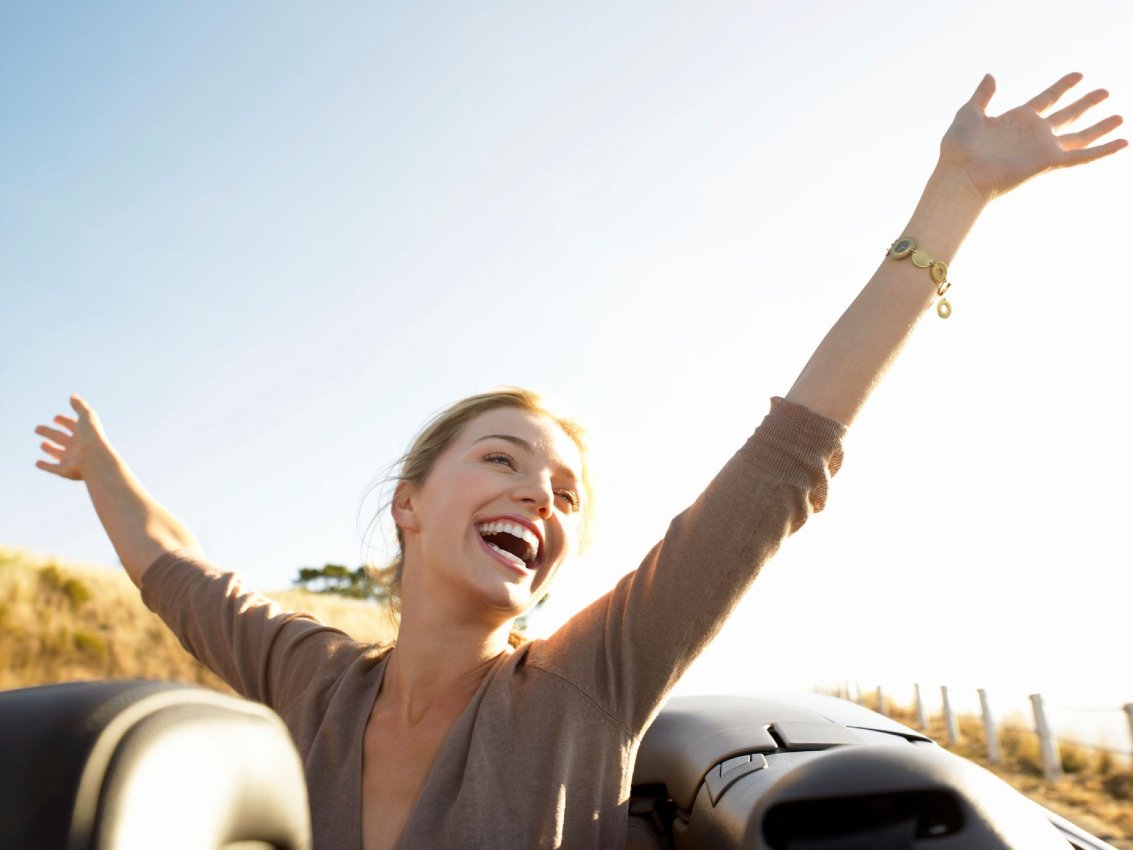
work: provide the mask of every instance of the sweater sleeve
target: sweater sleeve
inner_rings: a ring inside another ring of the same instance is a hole
[[[766,562],[785,539],[825,505],[829,479],[841,466],[845,426],[777,397],[762,424],[691,506],[673,519],[663,539],[649,552],[639,567],[621,579],[615,588],[572,618],[550,638],[533,646],[529,655],[532,665],[569,680],[636,736],[646,728],[667,693],[718,631]]]
[[[361,646],[342,632],[328,627],[306,614],[285,612],[277,602],[246,588],[236,574],[221,571],[197,554],[182,550],[165,554],[150,566],[142,580],[142,597],[145,604],[162,618],[188,652],[243,696],[264,703],[283,715],[312,682],[333,676],[356,657]]]

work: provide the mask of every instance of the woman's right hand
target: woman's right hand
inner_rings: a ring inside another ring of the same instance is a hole
[[[34,431],[45,439],[40,448],[54,460],[38,460],[36,466],[40,469],[67,479],[84,481],[96,512],[131,579],[140,587],[143,575],[150,565],[166,552],[181,549],[200,549],[199,544],[186,527],[150,496],[107,440],[97,414],[83,399],[76,395],[69,399],[76,416],[55,416],[53,426],[40,425]]]
[[[35,429],[35,433],[47,439],[41,444],[41,450],[52,458],[54,462],[40,459],[36,464],[37,468],[70,480],[84,480],[92,462],[111,451],[96,412],[79,395],[72,395],[69,401],[76,417],[60,415],[54,417],[54,426],[40,425]]]

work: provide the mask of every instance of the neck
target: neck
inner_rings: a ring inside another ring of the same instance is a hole
[[[403,598],[403,611],[396,644],[388,662],[380,695],[385,706],[401,720],[411,725],[420,721],[433,706],[458,701],[464,705],[479,686],[491,665],[502,654],[510,651],[508,640],[512,624],[510,620],[495,626],[483,623],[463,622],[447,616],[443,606],[404,604],[409,601]]]

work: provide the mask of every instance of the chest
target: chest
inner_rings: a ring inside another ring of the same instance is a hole
[[[368,721],[363,744],[362,797],[362,834],[364,850],[388,850],[394,846],[423,788],[439,752],[459,713],[445,712],[409,728],[376,715]]]

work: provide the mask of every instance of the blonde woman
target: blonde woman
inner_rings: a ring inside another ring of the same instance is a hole
[[[510,641],[514,620],[533,606],[584,539],[592,503],[584,442],[578,426],[551,413],[531,392],[506,390],[462,400],[429,424],[406,455],[391,504],[401,550],[395,570],[402,611],[395,646],[366,646],[303,615],[285,612],[206,560],[193,536],[149,495],[110,445],[93,409],[74,396],[74,413],[37,429],[48,457],[39,468],[84,483],[124,566],[144,596],[193,653],[245,696],[267,703],[284,717],[305,762],[316,848],[436,848],[621,847],[625,839],[628,790],[638,742],[670,688],[713,636],[779,544],[824,505],[829,480],[841,463],[841,438],[873,388],[926,311],[948,315],[947,266],[986,204],[1034,175],[1103,158],[1125,146],[1123,139],[1098,143],[1122,122],[1113,115],[1077,133],[1058,134],[1106,98],[1100,89],[1057,107],[1081,77],[1072,73],[1015,110],[988,117],[995,81],[986,76],[943,137],[939,159],[917,206],[875,274],[819,346],[784,399],[776,399],[764,422],[636,569],[547,640]]]

